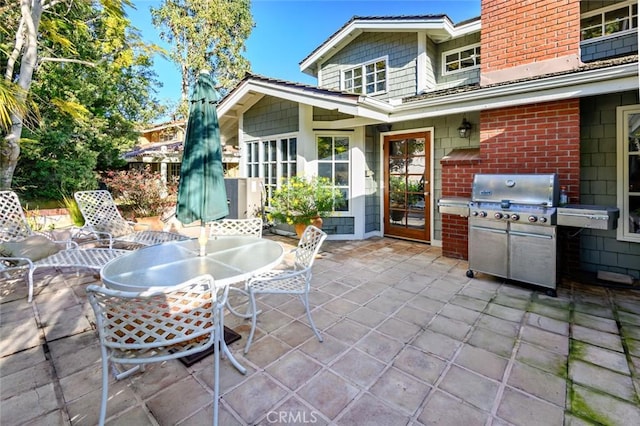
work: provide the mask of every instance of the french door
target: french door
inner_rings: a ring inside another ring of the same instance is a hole
[[[430,132],[417,132],[384,137],[385,184],[384,199],[384,235],[423,241],[430,241],[431,204],[431,179],[429,166],[431,162]]]

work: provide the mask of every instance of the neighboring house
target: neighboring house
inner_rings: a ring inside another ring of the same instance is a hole
[[[470,196],[474,173],[557,173],[572,203],[615,205],[622,211],[617,231],[585,230],[570,237],[574,260],[586,271],[609,270],[640,278],[640,146],[640,106],[638,88],[637,1],[542,0],[534,2],[482,0],[481,17],[455,24],[445,15],[378,17],[354,17],[300,62],[300,70],[317,78],[317,87],[248,74],[218,105],[221,129],[227,143],[238,146],[241,153],[240,176],[263,178],[268,194],[285,177],[297,174],[328,176],[347,197],[348,203],[323,224],[333,239],[361,239],[385,235],[442,245],[445,256],[463,258],[467,256],[467,219],[438,213],[436,201],[443,196]],[[470,136],[461,137],[458,129],[470,122]],[[401,192],[402,204],[394,196]]]
[[[130,151],[124,154],[130,168],[140,168],[149,166],[153,172],[159,172],[165,180],[171,177],[179,177],[183,149],[183,145],[186,129],[186,119],[157,124],[151,128],[142,130],[136,146]],[[239,150],[232,145],[223,144],[223,165],[226,177],[237,177],[239,169]]]

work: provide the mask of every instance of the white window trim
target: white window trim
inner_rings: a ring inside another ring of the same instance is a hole
[[[389,64],[388,55],[386,55],[381,57],[365,62],[351,66],[345,67],[340,70],[340,82],[341,90],[348,90],[346,88],[345,75],[344,77],[345,72],[353,70],[361,67],[362,73],[362,91],[360,94],[367,96],[380,95],[388,92],[389,76]],[[367,65],[374,64],[380,61],[385,61],[385,86],[384,90],[380,91],[376,91],[371,93],[366,93],[366,83],[365,78],[366,72],[365,70]]]
[[[586,12],[580,15],[580,22],[584,19],[594,16],[601,15],[607,12],[620,9],[624,7],[630,8],[637,3],[637,0],[626,0],[628,1],[611,4],[612,5]],[[598,37],[594,37],[589,39],[580,41],[581,45],[595,42],[599,42],[631,33],[635,33],[638,29],[637,27],[631,27],[630,29],[610,34],[606,34]],[[629,15],[631,26],[633,23],[633,15]],[[639,9],[637,18],[640,19],[640,11]],[[582,32],[582,26],[579,31]]]
[[[329,131],[325,132],[314,132],[314,168],[303,174],[307,177],[316,176],[318,175],[318,165],[320,164],[320,160],[317,155],[318,151],[318,147],[317,146],[319,137],[347,137],[349,140],[349,160],[347,160],[349,181],[348,190],[349,195],[348,202],[348,209],[343,211],[335,211],[331,212],[330,217],[348,217],[353,216],[354,202],[353,160],[354,141],[354,137],[353,133],[344,134],[346,132],[333,132]]]
[[[264,168],[266,161],[264,147],[264,142],[276,140],[276,150],[277,154],[276,163],[276,187],[280,187],[283,174],[283,166],[284,162],[281,156],[281,152],[279,148],[279,144],[282,139],[287,139],[296,138],[297,142],[296,153],[297,151],[296,158],[297,164],[296,168],[299,175],[300,171],[300,138],[298,133],[284,133],[286,134],[271,135],[263,137],[249,139],[245,141],[245,149],[249,144],[258,143],[258,158],[257,162],[258,166],[258,176],[251,176],[263,179],[263,185],[271,185],[265,181]],[[249,164],[254,164],[256,162],[248,163],[248,153],[245,162],[245,175],[249,175],[248,170]]]
[[[628,115],[633,114],[640,114],[640,105],[629,105],[617,107],[617,202],[620,212],[619,225],[617,229],[617,239],[623,241],[635,242],[640,243],[640,234],[629,232],[629,195],[629,154],[628,131]]]
[[[456,70],[452,71],[447,71],[446,66],[447,65],[446,60],[446,56],[456,53],[471,49],[474,49],[481,46],[481,43],[475,43],[458,48],[443,52],[441,57],[442,71],[442,75],[451,75],[471,70],[480,68],[480,64],[476,64],[473,66],[464,68],[460,68]]]

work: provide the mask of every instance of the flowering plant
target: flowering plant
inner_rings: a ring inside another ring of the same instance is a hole
[[[282,182],[281,186],[273,192],[270,198],[270,210],[268,219],[291,225],[298,224],[310,224],[313,218],[326,215],[343,205],[344,201],[342,192],[333,186],[328,178],[320,177],[315,177],[308,179],[298,176],[294,176]]]
[[[109,171],[103,175],[103,181],[114,197],[123,208],[132,212],[135,217],[146,217],[162,215],[166,209],[175,205],[177,201],[178,178],[174,178],[166,183],[163,182],[160,173],[154,172],[148,166],[143,169],[119,171]]]

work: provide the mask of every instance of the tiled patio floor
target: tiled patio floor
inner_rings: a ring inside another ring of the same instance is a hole
[[[320,344],[306,325],[303,308],[297,299],[274,296],[262,298],[259,331],[248,355],[242,355],[249,324],[228,314],[225,322],[244,337],[231,347],[238,360],[250,370],[244,377],[225,359],[221,364],[220,425],[312,424],[317,425],[537,425],[640,424],[640,292],[562,282],[556,298],[482,274],[471,280],[465,276],[467,262],[444,258],[437,247],[385,238],[356,242],[326,242],[314,269],[313,316],[325,339]],[[83,288],[96,280],[93,274],[45,269],[38,271],[35,303],[27,304],[25,283],[1,281],[0,330],[0,425],[96,425],[100,403],[100,355],[97,337],[92,329],[93,315]],[[178,361],[148,365],[146,372],[115,383],[109,388],[108,425],[202,425],[211,423],[211,356],[187,369]],[[289,247],[296,240],[273,236]]]

